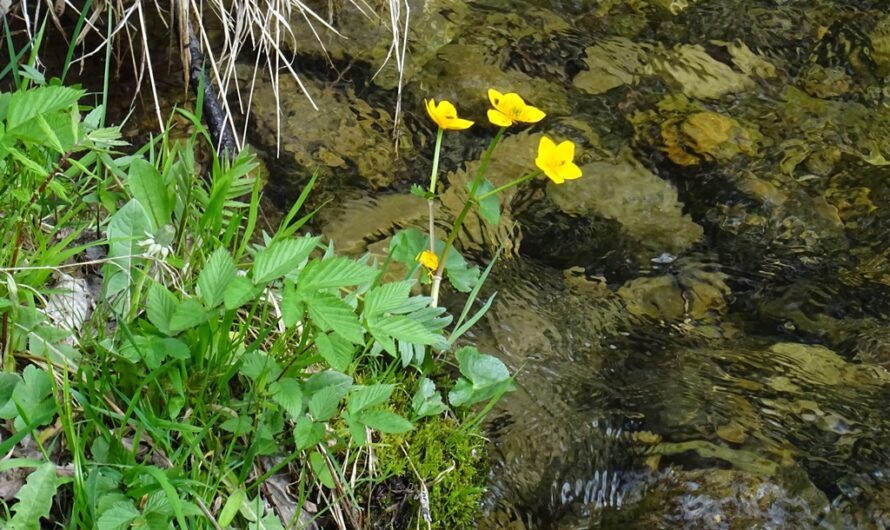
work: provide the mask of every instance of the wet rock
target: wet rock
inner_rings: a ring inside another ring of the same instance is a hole
[[[647,73],[646,62],[646,54],[651,52],[652,46],[638,44],[626,38],[609,38],[585,50],[587,70],[580,72],[573,80],[574,86],[590,94],[600,94],[622,85],[636,83],[639,76]]]
[[[848,92],[852,84],[852,80],[845,70],[839,67],[830,67],[826,68],[816,64],[806,70],[803,75],[802,84],[807,93],[814,97],[825,98],[840,96]]]
[[[732,58],[733,64],[746,75],[766,79],[777,77],[778,73],[776,67],[768,60],[761,55],[753,52],[745,43],[740,40],[735,40],[731,42],[712,41],[712,44],[724,46]]]
[[[349,200],[321,212],[321,223],[324,235],[333,242],[338,251],[357,256],[365,252],[375,243],[386,239],[400,229],[411,226],[424,227],[428,219],[428,209],[426,201],[416,196],[407,194],[388,194],[375,197],[361,197]]]
[[[688,116],[679,124],[674,120],[669,120],[663,123],[661,133],[665,151],[670,159],[680,165],[697,165],[702,159],[707,160],[727,161],[742,153],[751,156],[755,155],[756,151],[752,134],[732,118],[713,112],[697,112]]]
[[[666,50],[653,56],[651,60],[652,69],[670,83],[676,86],[688,97],[707,100],[720,98],[727,94],[743,92],[754,88],[753,81],[746,75],[735,71],[729,66],[713,58],[699,45],[680,45],[672,50]]]
[[[610,162],[592,162],[581,167],[584,177],[567,185],[547,185],[547,194],[559,210],[569,215],[582,217],[595,216],[617,221],[625,232],[651,253],[646,259],[664,252],[677,254],[687,249],[701,238],[703,229],[683,213],[683,205],[678,200],[675,188],[647,170],[630,157]]]
[[[392,183],[398,173],[405,170],[407,164],[396,151],[391,135],[394,125],[392,116],[388,110],[374,107],[356,95],[352,88],[330,88],[318,82],[304,80],[309,93],[320,109],[315,110],[292,78],[281,76],[276,96],[269,80],[257,84],[251,109],[253,128],[260,142],[273,151],[280,141],[280,156],[290,158],[296,166],[309,174],[318,167],[325,168],[342,176],[348,175],[375,188],[385,187]],[[412,152],[411,136],[403,136],[400,141],[400,153]]]

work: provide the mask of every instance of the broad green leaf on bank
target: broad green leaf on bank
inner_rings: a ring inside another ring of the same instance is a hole
[[[195,327],[209,320],[216,312],[208,310],[199,302],[193,298],[186,298],[178,303],[174,311],[170,321],[170,330],[174,332],[178,332]]]
[[[319,292],[305,300],[311,321],[322,331],[332,331],[346,340],[354,344],[361,344],[364,340],[364,331],[353,309],[338,297],[329,293]]]
[[[411,268],[417,265],[416,260],[417,255],[429,247],[429,238],[416,229],[411,228],[402,230],[395,234],[390,242],[392,258]],[[464,258],[456,248],[452,247],[446,258],[445,269],[445,275],[454,288],[462,292],[469,292],[478,282],[480,271],[477,266],[470,267]],[[437,239],[435,243],[437,255],[441,255],[444,250],[444,242]]]
[[[297,420],[294,431],[295,441],[298,449],[303,450],[320,442],[324,439],[325,429],[323,423],[316,422],[307,417],[306,415]]]
[[[148,319],[162,333],[166,335],[173,335],[174,333],[170,327],[171,320],[178,304],[177,298],[166,287],[159,283],[152,283],[148,291],[147,306],[146,310]]]
[[[213,307],[222,302],[229,284],[235,279],[237,272],[234,260],[225,248],[219,247],[210,257],[198,277],[198,292],[208,307]]]
[[[131,501],[124,501],[115,504],[103,513],[96,523],[97,530],[118,530],[130,528],[130,523],[139,517],[140,513],[135,507]]]
[[[376,317],[368,319],[368,327],[375,336],[382,335],[411,343],[429,345],[437,344],[443,340],[442,335],[432,332],[419,322],[407,316],[401,315],[390,315],[388,316]]]
[[[374,268],[344,257],[335,256],[327,259],[310,261],[301,272],[297,284],[298,292],[309,293],[322,289],[336,288],[362,284],[373,280],[376,276],[378,271]]]
[[[511,390],[514,386],[507,367],[497,358],[489,355],[481,354],[475,347],[467,346],[458,350],[455,355],[459,362],[462,376],[448,395],[449,402],[455,406],[467,406],[482,401],[490,399],[500,392]]]
[[[366,410],[352,416],[356,420],[374,429],[384,433],[395,434],[403,433],[413,429],[413,424],[406,419],[392,412],[383,410]]]
[[[311,395],[323,388],[331,386],[339,387],[344,396],[353,383],[352,377],[334,370],[325,370],[325,371],[314,374],[307,380],[303,384],[303,391],[305,395]]]
[[[303,238],[273,241],[271,245],[258,251],[253,268],[253,280],[255,284],[262,284],[275,280],[296,269],[308,257],[318,244],[319,237],[301,237]]]
[[[493,225],[498,224],[500,219],[500,204],[496,193],[480,201],[479,202],[479,213],[484,220]],[[477,191],[477,196],[481,196],[495,189],[495,185],[486,178],[484,178]],[[472,186],[472,182],[467,183],[468,191]]]
[[[414,228],[400,230],[392,238],[390,244],[392,258],[411,267],[416,263],[416,257],[419,253],[428,248],[429,244],[429,239]]]
[[[239,511],[242,505],[247,498],[247,494],[244,490],[240,488],[236,490],[229,496],[220,513],[217,521],[220,526],[225,527],[229,525],[233,522],[235,516]]]
[[[362,385],[353,386],[349,394],[347,409],[351,415],[353,415],[373,406],[385,403],[388,400],[395,388],[395,384],[378,384],[366,386]]]
[[[416,417],[434,416],[440,414],[446,410],[446,406],[443,401],[440,393],[436,390],[434,382],[427,378],[423,378],[421,381],[417,391],[412,399],[412,409]]]
[[[142,251],[139,242],[145,239],[152,230],[151,221],[141,204],[133,198],[111,217],[106,231],[109,244],[109,250],[108,255],[109,263],[105,265],[104,272],[105,285],[104,292],[107,300],[114,302],[113,306],[116,311],[124,314],[128,312],[130,303],[129,290],[134,283],[134,277],[145,260],[141,257]]]
[[[416,283],[414,280],[401,281],[383,284],[370,290],[365,296],[364,301],[364,314],[365,318],[384,314],[388,312],[396,310],[408,300],[412,286]]]
[[[284,377],[279,380],[274,382],[270,385],[269,390],[273,400],[281,406],[294,420],[303,414],[304,406],[301,385],[296,379],[288,377]]]
[[[155,166],[140,158],[134,158],[130,164],[127,185],[130,191],[152,217],[155,227],[160,227],[172,222],[173,198],[164,182],[164,178]]]
[[[244,354],[241,359],[242,363],[239,372],[246,377],[254,381],[259,380],[265,373],[267,382],[276,379],[281,373],[282,369],[278,362],[270,356],[262,352],[252,351]]]
[[[331,367],[338,371],[343,372],[347,371],[353,360],[353,356],[355,352],[355,346],[350,342],[336,334],[332,334],[318,333],[315,337],[316,346],[319,353]]]
[[[262,286],[256,286],[246,277],[237,276],[228,283],[223,294],[224,303],[227,310],[231,310],[236,309],[259,296],[263,288]]]
[[[56,465],[48,462],[41,465],[27,477],[25,485],[20,488],[16,495],[18,501],[12,508],[14,514],[5,528],[12,530],[39,530],[41,526],[41,519],[48,517],[52,504],[52,500],[60,483],[56,470]]]
[[[345,391],[340,387],[334,386],[330,386],[321,389],[313,394],[309,401],[309,410],[314,420],[320,422],[327,421],[334,417],[339,409],[339,404],[341,400],[345,395]]]

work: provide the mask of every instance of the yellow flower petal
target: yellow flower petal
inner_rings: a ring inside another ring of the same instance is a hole
[[[546,136],[542,136],[539,142],[538,155],[539,158],[545,157],[550,158],[553,154],[556,148],[556,144],[548,137]]]
[[[499,104],[503,97],[503,94],[492,88],[489,88],[488,93],[489,99],[493,107],[498,108]]]
[[[456,118],[449,123],[448,129],[455,130],[462,130],[466,129],[470,127],[474,124],[474,121],[464,119]]]
[[[537,108],[529,105],[526,105],[522,111],[518,121],[529,123],[536,123],[542,120],[546,115],[544,112]]]
[[[427,111],[431,119],[443,130],[461,130],[472,126],[474,122],[458,118],[456,108],[451,102],[444,100],[437,105],[434,100],[429,100],[426,105]]]
[[[497,126],[504,127],[510,127],[513,123],[508,117],[501,112],[497,110],[493,109],[488,109],[487,114],[489,121],[493,124]]]
[[[574,143],[568,140],[565,140],[555,147],[554,156],[561,160],[572,161],[574,158],[575,147]]]
[[[559,177],[563,180],[573,180],[581,177],[582,175],[581,169],[575,163],[571,162],[567,162],[559,167],[556,171]]]
[[[526,105],[522,98],[517,93],[509,93],[504,95],[499,104],[496,108],[512,120],[515,121],[519,120]]]

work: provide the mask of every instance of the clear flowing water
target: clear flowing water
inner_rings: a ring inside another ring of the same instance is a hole
[[[372,78],[389,49],[385,26],[344,10],[336,18],[351,42],[324,35],[336,71],[332,74],[310,35],[297,43],[297,60],[322,111],[315,114],[295,88],[284,82],[283,165],[273,168],[272,195],[286,199],[305,181],[294,177],[320,164],[327,172],[316,200],[334,199],[317,220],[341,249],[384,253],[388,238],[398,227],[424,224],[425,205],[406,191],[428,175],[433,135],[420,103],[425,98],[449,99],[479,125],[466,134],[448,133],[445,142],[442,211],[453,213],[463,199],[463,186],[494,131],[483,124],[487,87],[519,92],[549,115],[533,128],[510,130],[490,170],[495,184],[509,181],[531,165],[540,133],[576,141],[584,178],[561,186],[536,182],[504,198],[505,221],[494,229],[471,219],[459,242],[467,254],[485,261],[501,243],[508,247],[487,290],[499,293],[491,312],[472,338],[517,370],[518,391],[507,396],[489,418],[494,463],[481,528],[881,528],[890,527],[890,331],[890,250],[890,3],[883,1],[772,0],[416,1],[411,6],[411,29],[398,149],[391,138],[397,77],[391,65]],[[272,96],[256,97],[254,143],[274,148]]]

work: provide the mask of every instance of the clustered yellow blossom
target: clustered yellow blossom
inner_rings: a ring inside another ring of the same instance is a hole
[[[536,166],[555,184],[561,184],[568,180],[573,180],[582,177],[581,169],[574,163],[575,144],[568,139],[558,144],[545,135],[541,137],[535,162]],[[502,127],[508,127],[518,123],[536,123],[542,120],[546,115],[543,111],[526,103],[521,96],[513,92],[503,94],[492,88],[488,92],[489,99],[493,107],[487,111],[488,120],[493,124]],[[443,130],[462,130],[474,125],[473,121],[459,118],[455,107],[450,101],[442,100],[438,104],[432,99],[426,102],[426,110],[432,120]],[[418,262],[431,271],[438,269],[438,257],[430,251],[425,251],[417,257]]]

